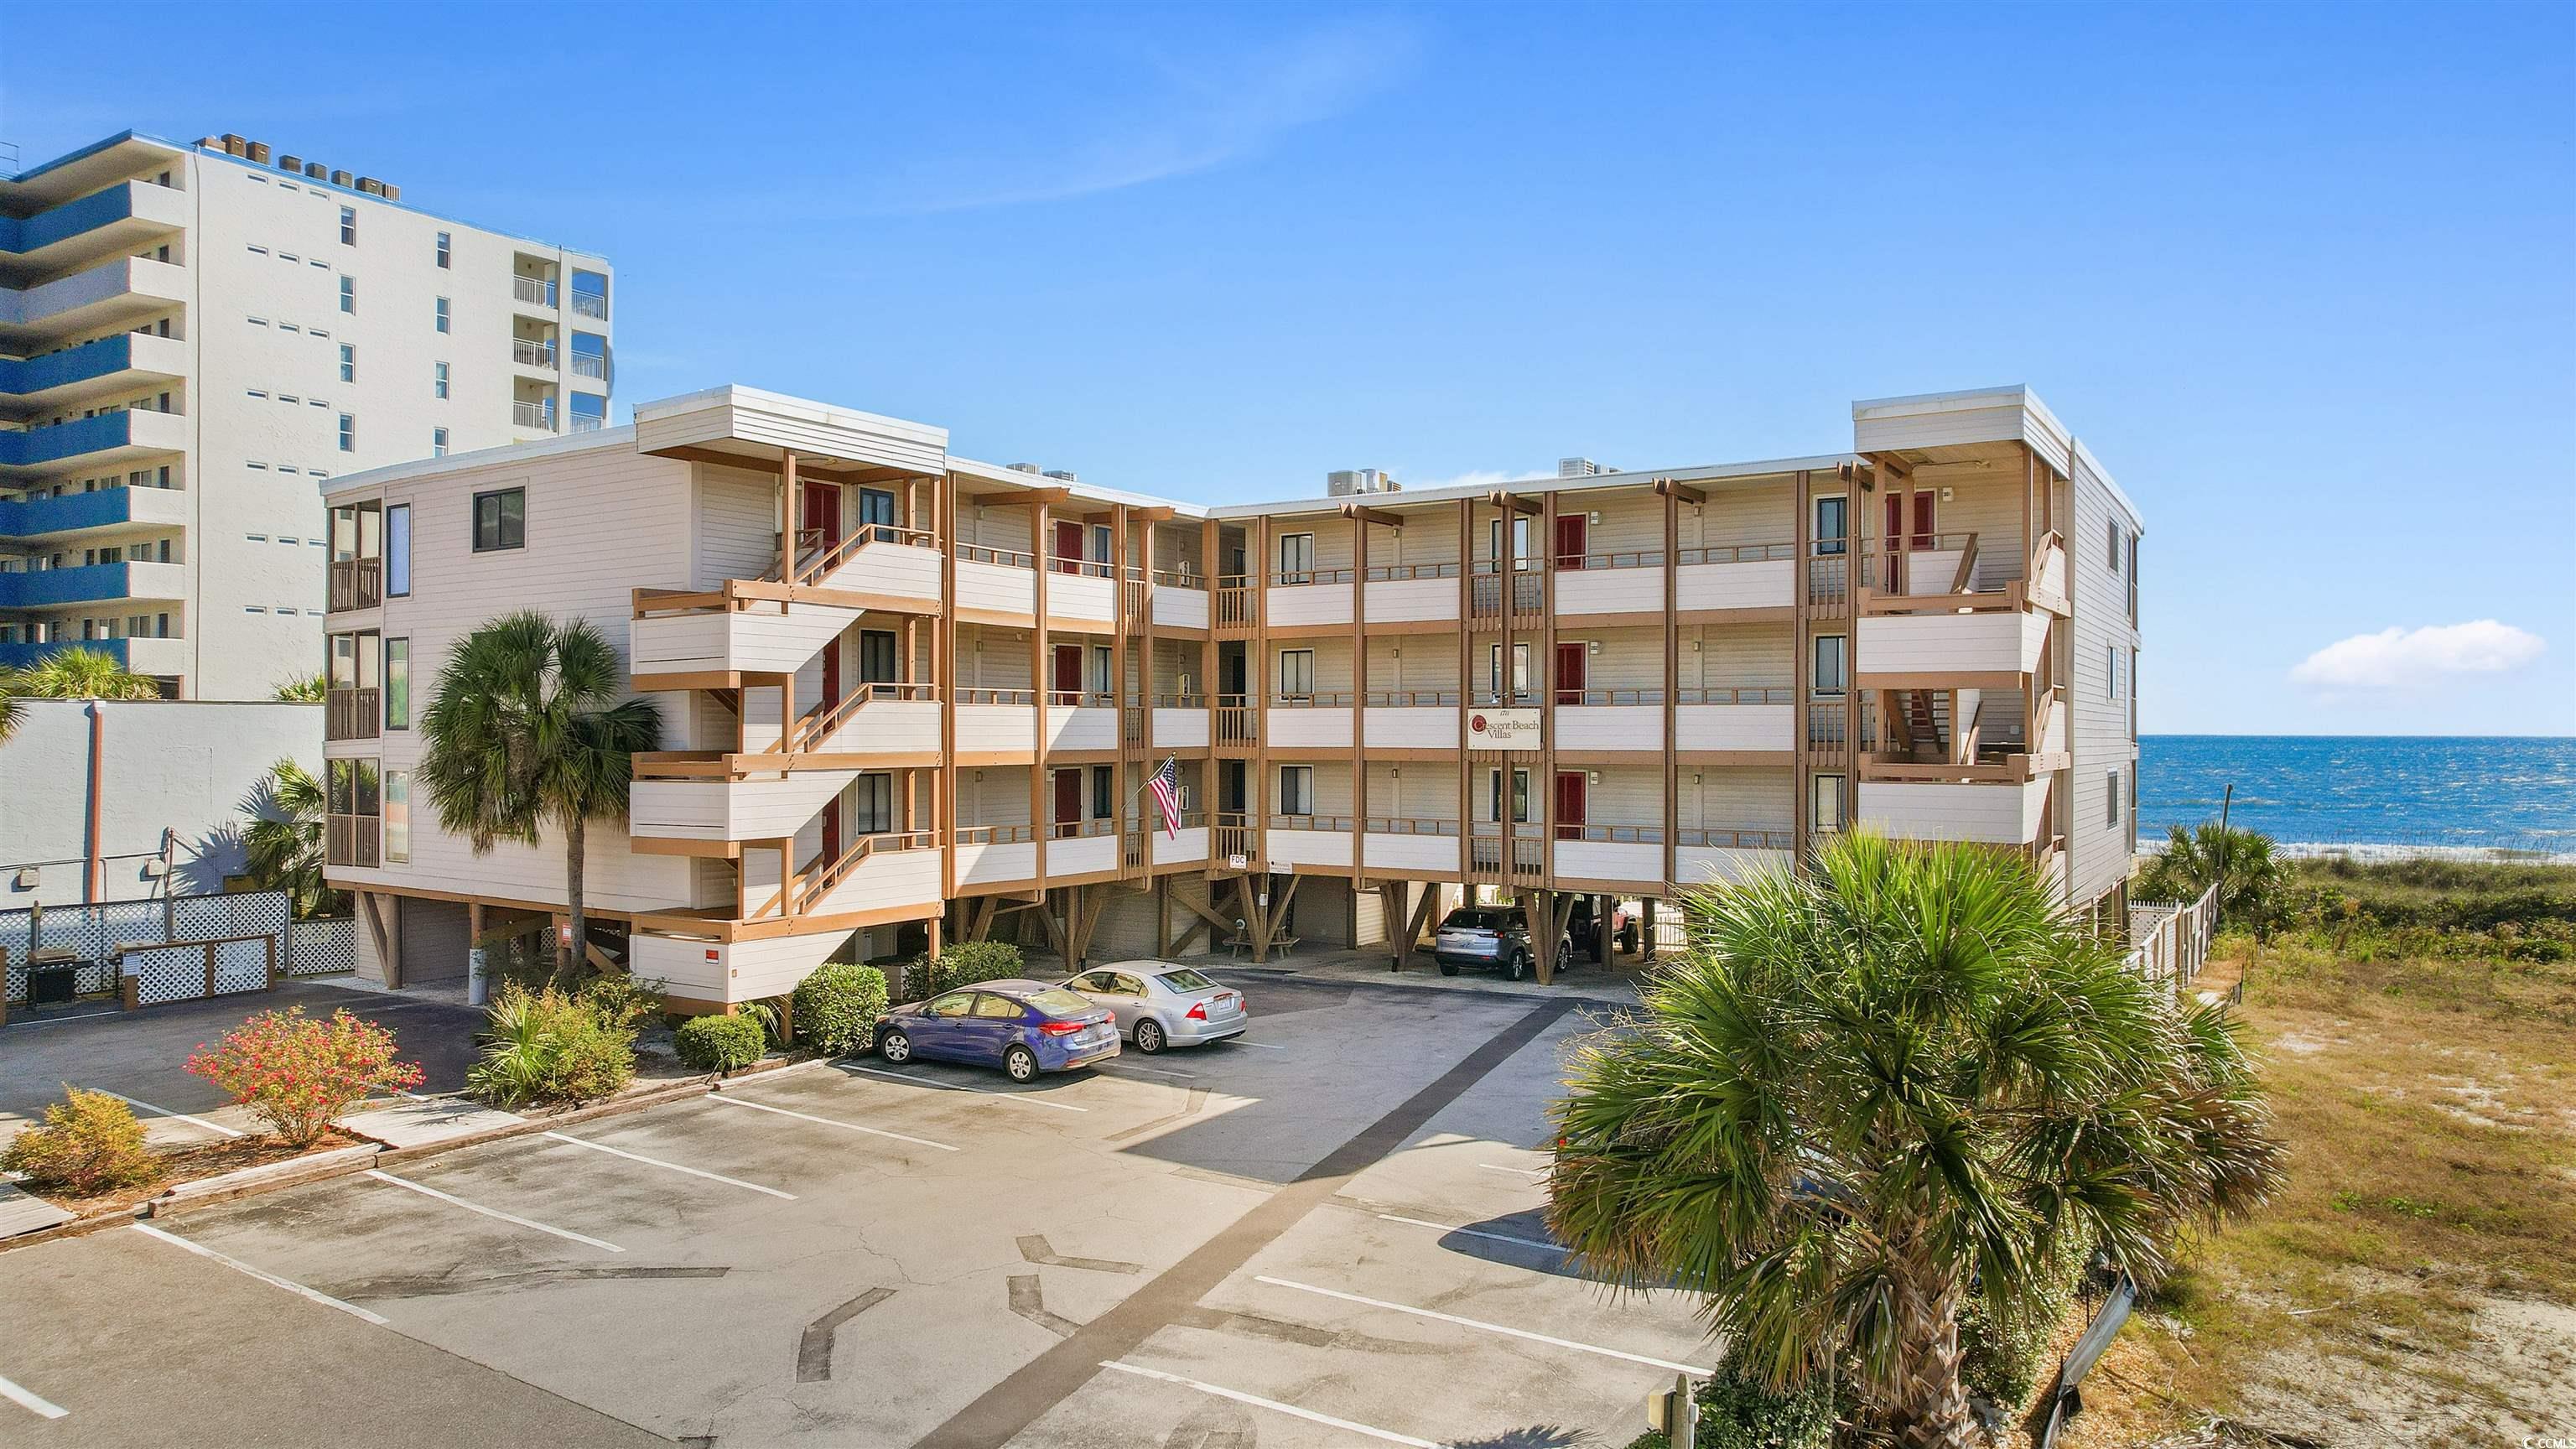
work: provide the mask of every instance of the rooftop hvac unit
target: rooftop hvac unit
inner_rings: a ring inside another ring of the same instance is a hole
[[[383,183],[375,178],[362,176],[358,179],[357,189],[363,193],[380,196],[383,192]]]
[[[292,173],[300,173],[303,165],[301,159],[290,154],[280,156],[278,160],[278,168],[282,171]]]
[[[1040,464],[1020,462],[1006,465],[1007,469],[1011,471],[1034,475],[1041,474]]]
[[[271,161],[271,149],[266,142],[251,141],[246,144],[247,159],[255,163],[265,165]]]
[[[354,179],[350,172],[340,169],[335,169],[330,172],[329,179],[332,184],[345,188],[350,187]]]
[[[304,173],[308,178],[318,180],[327,179],[328,172],[324,164],[316,161],[307,163],[304,169]]]
[[[382,183],[380,194],[388,201],[399,201],[401,194],[399,186],[392,183]]]
[[[1619,472],[1617,468],[1582,457],[1560,458],[1557,476],[1562,479],[1594,476]]]
[[[1077,472],[1071,470],[1046,470],[1043,476],[1049,479],[1069,483],[1079,481]]]
[[[1379,469],[1338,470],[1327,473],[1328,496],[1349,496],[1360,494],[1401,491],[1400,486],[1389,474]]]

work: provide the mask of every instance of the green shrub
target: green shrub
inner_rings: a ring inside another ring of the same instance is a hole
[[[731,1072],[759,1061],[767,1046],[767,1034],[757,1020],[741,1015],[708,1015],[689,1018],[673,1035],[679,1059],[686,1065],[701,1071]]]
[[[834,1056],[863,1050],[873,1044],[876,1020],[889,1003],[888,985],[882,971],[856,963],[829,962],[809,974],[793,993],[791,1017],[798,1036],[812,1049]]]
[[[1709,1449],[1823,1449],[1831,1443],[1838,1402],[1830,1384],[1819,1381],[1785,1394],[1768,1388],[1731,1359],[1721,1362],[1712,1378],[1702,1382],[1695,1394],[1700,1412],[1696,1443]],[[1630,1442],[1624,1449],[1670,1449],[1667,1434],[1651,1429]]]
[[[535,1103],[596,1101],[617,1093],[633,1078],[636,1023],[658,1006],[656,998],[623,977],[602,977],[570,993],[549,986],[533,991],[515,983],[505,985],[490,1010],[483,1058],[468,1071],[467,1087],[478,1099],[503,1108]]]
[[[1962,1355],[1961,1378],[1965,1389],[2015,1416],[2026,1406],[2043,1377],[2053,1374],[2057,1360],[2051,1353],[2053,1336],[2076,1299],[2089,1252],[2070,1243],[2054,1260],[2036,1265],[2027,1300],[2020,1310],[1999,1323],[1981,1301],[1971,1296],[1961,1307],[1958,1332]]]
[[[143,1129],[127,1103],[105,1093],[66,1086],[66,1100],[46,1107],[42,1125],[23,1129],[0,1154],[0,1168],[23,1173],[36,1185],[83,1197],[145,1182],[155,1174],[155,1163],[145,1143]]]
[[[946,947],[935,961],[916,966],[917,982],[924,995],[935,995],[967,984],[1022,976],[1025,969],[1019,948],[1012,943],[989,940],[957,943]]]

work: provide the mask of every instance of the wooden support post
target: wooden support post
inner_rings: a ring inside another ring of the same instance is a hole
[[[1640,964],[1654,961],[1656,952],[1656,916],[1658,901],[1653,895],[1641,898],[1641,912],[1638,959]]]
[[[1559,935],[1555,905],[1557,893],[1542,886],[1519,891],[1523,901],[1523,916],[1528,932],[1536,970],[1536,979],[1542,986],[1552,982],[1556,966],[1556,951]]]

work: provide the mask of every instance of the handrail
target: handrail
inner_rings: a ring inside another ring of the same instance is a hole
[[[1678,689],[1676,693],[1677,704],[1692,705],[1793,704],[1797,693],[1793,687],[1735,686],[1731,687],[1695,687]]]
[[[1048,701],[1051,706],[1085,708],[1116,708],[1115,696],[1109,692],[1080,690],[1068,691],[1051,689],[1048,693]]]
[[[1559,569],[1579,571],[1602,569],[1661,567],[1664,561],[1664,552],[1660,549],[1555,555],[1554,562]]]
[[[1337,816],[1273,814],[1268,821],[1269,828],[1327,832],[1350,833],[1354,824],[1353,818]]]
[[[937,701],[937,687],[934,683],[903,681],[872,681],[861,683],[847,696],[835,704],[810,712],[798,720],[799,729],[792,734],[791,751],[802,752],[821,742],[842,727],[863,705],[876,700]]]
[[[961,687],[955,691],[957,703],[961,705],[1034,706],[1037,702],[1037,692],[1031,689],[1003,688]]]
[[[797,906],[797,914],[803,914],[846,879],[863,861],[878,853],[890,853],[936,847],[938,835],[930,831],[874,833],[860,836],[850,847],[803,886]]]
[[[1372,582],[1449,578],[1459,577],[1464,566],[1456,561],[1447,562],[1400,565],[1371,565],[1365,572],[1365,580]]]
[[[1791,831],[1758,829],[1685,829],[1677,830],[1676,837],[1678,845],[1698,847],[1774,849],[1788,850],[1795,848],[1795,833]]]
[[[1264,581],[1272,587],[1282,587],[1348,583],[1354,579],[1354,570],[1348,567],[1273,570]]]
[[[1111,578],[1115,576],[1114,566],[1109,563],[1085,559],[1052,555],[1047,558],[1047,566],[1051,572],[1068,575],[1103,578]]]
[[[1661,826],[1640,826],[1578,823],[1561,823],[1556,827],[1558,840],[1575,840],[1595,842],[1661,844],[1663,837]]]
[[[884,542],[904,546],[936,548],[936,535],[930,531],[887,524],[865,524],[811,558],[800,554],[799,579],[808,579],[832,572],[848,561],[860,548],[869,543]]]
[[[1554,690],[1555,702],[1561,706],[1661,705],[1665,696],[1663,689],[1561,689]]]
[[[1274,692],[1269,701],[1269,707],[1290,709],[1311,708],[1347,708],[1355,701],[1349,691],[1309,691],[1301,693]]]
[[[1209,697],[1203,693],[1159,693],[1152,696],[1151,707],[1158,708],[1197,710],[1209,708]]]
[[[979,562],[1003,567],[1034,568],[1036,560],[1035,555],[1025,550],[997,549],[974,544],[956,543],[951,546],[952,552],[960,561]]]
[[[1025,824],[1013,825],[961,826],[955,830],[955,839],[957,844],[985,844],[1024,843],[1036,839],[1035,828]]]
[[[1460,693],[1455,690],[1413,690],[1409,691],[1370,691],[1364,697],[1366,706],[1371,708],[1456,707],[1460,702]]]
[[[554,365],[555,349],[552,342],[517,338],[512,338],[514,363],[549,369]]]
[[[1051,822],[1048,827],[1050,839],[1086,838],[1103,836],[1116,833],[1117,822],[1107,818]]]
[[[1206,576],[1195,572],[1155,569],[1150,571],[1150,577],[1158,586],[1183,588],[1194,591],[1207,591],[1209,584]]]
[[[513,275],[514,300],[551,308],[557,305],[555,282],[551,279]]]
[[[1797,546],[1794,542],[1691,547],[1677,550],[1676,561],[1681,565],[1730,563],[1756,561],[1790,560],[1796,558]],[[1843,540],[1832,540],[1833,544],[1847,542]]]
[[[1968,592],[1978,555],[1978,535],[1972,532],[1968,536],[1966,544],[1950,585],[1949,592],[1955,594]]]
[[[1456,838],[1461,834],[1461,822],[1455,819],[1372,817],[1363,822],[1363,833],[1407,835],[1430,835]]]

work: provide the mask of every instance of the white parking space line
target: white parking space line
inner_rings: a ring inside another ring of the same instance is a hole
[[[11,1401],[43,1418],[60,1419],[68,1416],[68,1411],[5,1378],[0,1378],[0,1397]]]
[[[1014,1093],[941,1081],[928,1077],[848,1064],[843,1064],[842,1070],[946,1090],[969,1092],[1027,1105],[1071,1112],[1088,1112],[1088,1108],[1055,1102]]]
[[[389,1326],[389,1320],[370,1311],[269,1273],[185,1238],[143,1223],[134,1223],[132,1229],[177,1246],[258,1280],[288,1291],[314,1302],[349,1314],[380,1326]]]
[[[566,1229],[560,1228],[466,1200],[416,1182],[370,1168],[365,1175],[376,1180],[401,1187],[484,1216],[615,1253],[625,1251],[619,1245]]]
[[[796,1200],[795,1195],[778,1189],[666,1161],[553,1131],[542,1134],[548,1138],[668,1170],[773,1196],[788,1201]]]
[[[1446,1234],[1453,1234],[1561,1253],[1570,1251],[1559,1244],[1460,1226],[1453,1226],[1394,1214],[1380,1213],[1378,1217],[1384,1220],[1430,1229]]]
[[[1258,1282],[1487,1332],[1695,1375],[1706,1376],[1714,1372],[1709,1366],[1680,1363],[1430,1310],[1264,1275],[1256,1278]]]
[[[958,1147],[903,1134],[791,1110],[719,1092],[711,1095],[708,1100],[778,1114],[805,1121],[948,1152],[960,1151]]]
[[[1131,1065],[1122,1062],[1113,1070],[1103,1067],[1096,1067],[1094,1071],[1109,1070],[1112,1076],[1127,1072],[1139,1072],[1162,1077],[1185,1079],[1195,1079],[1197,1074],[1193,1073]]]
[[[1174,1374],[1117,1361],[1103,1361],[1102,1368],[1182,1386],[1219,1398],[1275,1412],[1387,1443],[1410,1446],[1414,1449],[1446,1449],[1437,1442],[1361,1424],[1292,1405]]]
[[[231,1138],[244,1137],[243,1132],[198,1117],[164,1108],[124,1094],[101,1088],[92,1088],[135,1107],[139,1107],[160,1116],[183,1121]]]

